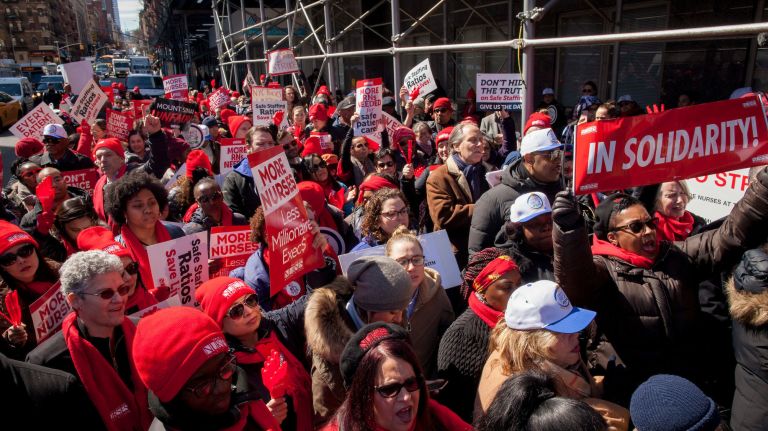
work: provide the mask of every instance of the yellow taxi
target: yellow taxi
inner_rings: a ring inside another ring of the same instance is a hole
[[[23,116],[20,102],[16,100],[8,94],[0,91],[0,129],[4,129],[11,126]]]

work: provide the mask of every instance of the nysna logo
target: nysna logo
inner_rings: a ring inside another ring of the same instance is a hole
[[[764,154],[764,155],[757,156],[752,158],[752,162],[756,163],[759,162],[763,162],[767,160],[768,160],[768,154]]]
[[[589,127],[588,127],[580,131],[580,135],[583,136],[587,134],[595,133],[597,130],[596,126],[594,125]]]
[[[105,252],[112,254],[116,252],[121,250],[122,247],[116,244],[112,244],[114,245],[110,245],[102,249]]]
[[[542,208],[544,205],[543,201],[538,195],[534,194],[533,194],[528,197],[527,202],[528,206],[532,209],[536,210]]]
[[[587,184],[580,186],[580,191],[594,190],[598,188],[598,183],[589,183],[591,184]]]
[[[223,298],[228,298],[238,290],[242,287],[245,287],[245,284],[241,281],[235,281],[231,283],[230,283],[222,293]]]
[[[127,404],[123,403],[110,413],[110,420],[114,420],[119,418],[129,413],[129,408]]]
[[[557,304],[562,308],[566,309],[570,307],[570,302],[563,290],[561,288],[557,287],[554,293],[554,298]]]
[[[223,350],[229,349],[223,337],[218,337],[206,345],[202,349],[204,354],[208,357],[210,357],[218,353]]]
[[[14,241],[27,239],[29,238],[27,234],[23,233],[15,233],[6,239],[7,242],[12,242]]]
[[[757,106],[757,102],[753,100],[752,101],[748,101],[743,103],[742,106],[745,108],[753,107]]]

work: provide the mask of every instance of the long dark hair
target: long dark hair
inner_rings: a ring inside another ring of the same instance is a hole
[[[39,250],[36,246],[34,252],[39,261],[38,269],[35,274],[34,281],[42,281],[54,283],[59,279],[58,271],[51,266],[48,261],[44,259]],[[0,265],[0,278],[13,290],[19,290],[25,285],[12,276]]]
[[[62,241],[66,241],[72,248],[76,249],[76,238],[71,238],[66,234],[65,225],[68,223],[83,217],[87,217],[92,221],[94,225],[98,225],[98,217],[93,207],[86,204],[83,198],[79,197],[74,197],[64,201],[57,211],[54,221],[54,226],[59,237]]]
[[[381,342],[378,346],[367,352],[360,362],[344,402],[338,411],[337,416],[339,428],[345,431],[365,431],[375,429],[376,425],[373,405],[375,393],[375,379],[383,362],[389,358],[401,359],[410,364],[418,378],[420,391],[418,409],[416,413],[416,430],[432,430],[430,413],[428,409],[429,395],[420,365],[413,350],[407,341],[399,339],[390,339]]]

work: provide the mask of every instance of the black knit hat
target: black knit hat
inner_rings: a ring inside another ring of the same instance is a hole
[[[629,195],[624,193],[615,193],[610,195],[601,202],[600,203],[595,210],[595,217],[594,232],[598,239],[605,241],[610,230],[610,219],[618,210],[618,204],[625,199],[630,199],[635,203],[636,199]]]
[[[382,341],[392,339],[408,340],[408,334],[406,330],[400,326],[382,322],[375,322],[365,326],[353,335],[347,343],[342,353],[340,363],[340,367],[345,387],[349,388],[359,365],[366,353],[379,345]]]

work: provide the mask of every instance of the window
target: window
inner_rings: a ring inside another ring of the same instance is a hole
[[[619,45],[619,64],[616,95],[617,99],[623,95],[628,94],[641,106],[651,105],[659,102],[661,80],[662,54],[664,47],[664,42],[645,42],[643,43],[624,43]],[[632,32],[662,30],[666,28],[667,14],[667,5],[637,8],[625,8],[622,13],[621,32]]]
[[[598,46],[560,47],[559,55],[558,100],[566,106],[571,106],[576,104],[581,96],[581,85],[588,80],[594,81],[598,86],[598,93],[602,96],[605,92],[605,85],[607,75],[608,47]],[[559,24],[559,36],[590,35],[605,33],[605,24],[602,18],[591,11],[561,16]]]

